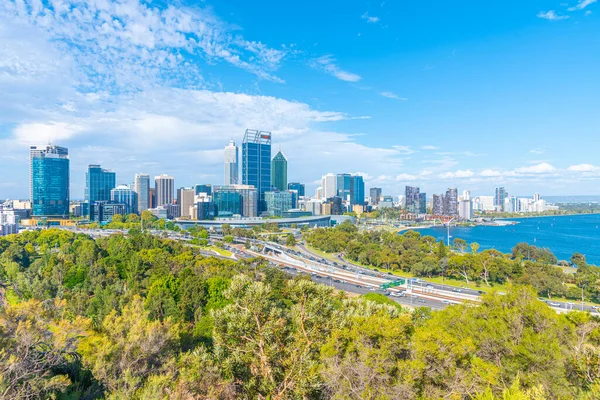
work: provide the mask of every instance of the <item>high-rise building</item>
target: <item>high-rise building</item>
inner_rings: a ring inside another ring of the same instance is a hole
[[[138,209],[138,200],[137,194],[132,188],[127,185],[119,185],[110,191],[110,200],[112,203],[125,205],[125,214],[129,214],[136,213]]]
[[[420,210],[419,195],[419,188],[417,187],[406,186],[405,191],[405,208],[407,213],[414,214],[418,214]]]
[[[319,198],[328,199],[332,197],[337,196],[337,176],[331,173],[322,176],[321,197]]]
[[[345,173],[343,174],[337,174],[336,179],[336,185],[337,191],[336,195],[340,197],[345,201],[350,201],[351,191],[351,187],[352,175]]]
[[[256,188],[249,185],[232,185],[230,186],[215,186],[213,192],[213,201],[216,208],[216,212],[220,218],[238,214],[244,217],[258,217],[258,200],[259,196]]]
[[[442,216],[444,213],[444,195],[442,195],[434,194],[432,198],[432,214],[436,216]]]
[[[344,211],[342,202],[342,198],[338,196],[335,196],[331,198],[326,201],[331,205],[331,215],[342,215]]]
[[[503,187],[497,187],[495,193],[494,206],[496,206],[498,210],[502,211],[503,209],[504,211],[505,200],[508,196],[508,194],[505,188]]]
[[[264,193],[270,190],[271,182],[271,133],[267,132],[247,129],[244,138],[242,145],[242,179],[244,185],[253,185],[257,190],[259,195],[258,212],[261,213],[266,210],[266,205],[264,199]]]
[[[352,175],[350,179],[350,206],[359,205],[364,205],[365,194],[365,190],[364,181],[363,177],[359,175]]]
[[[459,201],[458,214],[460,219],[463,220],[471,220],[472,218],[473,212],[473,208],[471,199],[469,198],[467,199],[463,198]]]
[[[427,212],[427,200],[426,193],[419,193],[419,214],[426,214]]]
[[[149,209],[153,209],[157,207],[156,200],[156,188],[152,188],[152,186],[149,190]]]
[[[126,206],[123,204],[112,203],[105,201],[98,201],[90,204],[90,220],[100,223],[106,223],[111,222],[114,215],[126,215]]]
[[[271,184],[272,188],[276,189],[283,192],[283,191],[287,190],[287,159],[283,153],[280,150],[273,158],[271,161]]]
[[[265,200],[267,207],[267,212],[272,216],[276,216],[281,217],[284,212],[288,211],[293,208],[292,200],[293,200],[291,191],[271,191],[269,192],[265,192]]]
[[[70,198],[69,187],[69,164],[68,148],[50,145],[30,146],[30,189],[32,205],[32,215],[38,217],[48,217],[69,218],[69,202]]]
[[[168,204],[174,204],[174,178],[165,174],[163,174],[155,177],[155,190],[156,202],[155,207],[159,207]]]
[[[370,203],[374,205],[378,205],[380,200],[382,196],[382,189],[380,188],[371,188],[370,191]]]
[[[151,208],[150,193],[150,175],[146,174],[139,173],[135,175],[134,182],[134,190],[137,195],[137,204],[138,202],[137,212],[140,214],[147,209]]]
[[[287,188],[288,190],[292,190],[296,191],[299,197],[304,197],[305,195],[305,185],[301,183],[295,182],[290,182],[289,184],[288,182]]]
[[[210,184],[197,184],[199,185],[195,185],[195,194],[198,195],[202,193],[207,194],[205,195],[211,196],[212,194],[212,185]]]
[[[224,185],[232,185],[239,184],[239,158],[238,147],[232,139],[225,148],[224,153]]]
[[[92,203],[98,201],[110,201],[111,197],[111,190],[116,187],[116,173],[112,171],[103,168],[99,165],[89,165],[86,175],[85,200],[91,204]]]
[[[444,215],[447,216],[454,217],[458,216],[458,192],[456,188],[449,188],[446,193],[444,197]]]
[[[181,218],[191,218],[192,216],[190,213],[190,207],[193,207],[194,203],[195,195],[195,188],[179,188],[177,191],[177,203],[180,207],[181,213]]]
[[[213,220],[216,216],[216,212],[215,205],[211,198],[205,197],[200,198],[196,205],[197,214],[195,219],[200,220]]]

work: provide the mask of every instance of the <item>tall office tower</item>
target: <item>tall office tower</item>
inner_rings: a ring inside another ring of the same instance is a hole
[[[265,192],[265,201],[267,205],[267,210],[271,216],[276,216],[281,217],[283,213],[288,211],[293,208],[293,197],[292,192],[286,191],[271,191],[269,192]]]
[[[419,197],[419,188],[417,187],[406,186],[405,191],[405,208],[407,213],[414,214],[418,214],[420,210]]]
[[[195,194],[198,195],[202,193],[207,194],[205,195],[211,196],[212,194],[212,185],[210,184],[198,184],[196,185],[195,186]]]
[[[504,208],[505,200],[508,196],[508,192],[507,194],[505,187],[497,187],[495,193],[494,204],[499,210],[503,210]]]
[[[438,216],[442,216],[444,213],[444,195],[440,195],[434,194],[432,198],[432,214]]]
[[[224,153],[224,185],[232,185],[239,184],[239,164],[238,147],[232,139],[225,148]]]
[[[155,177],[155,191],[156,201],[155,207],[159,207],[168,204],[172,204],[174,201],[174,178],[165,174]]]
[[[111,190],[116,187],[116,173],[112,171],[103,168],[99,165],[89,165],[86,175],[85,200],[89,202],[90,204],[96,201],[110,201],[111,197]]]
[[[382,189],[380,188],[371,188],[370,191],[370,203],[374,205],[377,205],[382,196]]]
[[[264,199],[264,193],[270,190],[271,182],[271,133],[267,132],[247,129],[245,133],[242,145],[242,179],[244,185],[252,185],[257,189],[259,196],[258,210],[259,214],[266,210],[266,205]]]
[[[156,208],[157,207],[156,202],[156,189],[151,187],[149,190],[149,208],[152,209]]]
[[[458,193],[456,188],[449,188],[446,193],[444,200],[444,215],[454,217],[458,216]]]
[[[541,198],[541,197],[539,193],[534,193],[533,198],[534,202],[536,202],[542,199]]]
[[[150,191],[150,176],[147,174],[142,174],[140,173],[135,175],[134,182],[134,190],[137,195],[137,212],[141,215],[142,212],[150,208],[151,208]]]
[[[132,214],[137,212],[138,208],[138,197],[136,192],[132,188],[127,185],[119,185],[110,191],[110,202],[117,204],[121,204],[125,206],[125,214]]]
[[[290,182],[289,184],[288,182],[287,188],[288,190],[292,190],[296,191],[299,197],[304,197],[305,195],[305,185],[301,183],[295,182]]]
[[[364,205],[365,195],[364,180],[362,176],[358,175],[352,175],[350,178],[350,206],[359,205]]]
[[[192,216],[190,212],[190,207],[193,207],[194,203],[195,193],[195,188],[179,188],[177,191],[177,204],[180,205],[181,212],[180,213],[182,218],[191,218]]]
[[[273,158],[271,161],[271,186],[276,189],[280,191],[287,191],[287,160],[283,153],[280,150]]]
[[[426,193],[419,193],[419,214],[426,214],[427,212],[427,202]]]
[[[352,175],[345,173],[343,174],[337,174],[336,179],[336,185],[337,191],[336,195],[340,197],[346,201],[350,200],[351,188],[351,183]]]
[[[324,199],[328,199],[332,197],[337,196],[337,176],[331,173],[328,173],[322,177],[322,186],[321,197]]]
[[[30,146],[30,190],[32,205],[32,212],[33,216],[69,218],[69,171],[70,165],[68,153],[68,148],[49,145]]]

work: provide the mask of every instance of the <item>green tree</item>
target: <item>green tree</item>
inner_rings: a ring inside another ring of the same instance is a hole
[[[293,234],[288,234],[287,238],[286,239],[286,246],[291,247],[295,247],[296,245],[296,240]]]

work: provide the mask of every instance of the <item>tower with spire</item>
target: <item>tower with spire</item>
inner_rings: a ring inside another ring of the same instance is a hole
[[[280,149],[279,151],[273,158],[271,162],[271,186],[275,189],[282,191],[287,191],[287,159]]]

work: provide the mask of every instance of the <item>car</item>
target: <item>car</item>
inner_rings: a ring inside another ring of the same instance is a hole
[[[387,272],[388,275],[394,275],[390,272]]]
[[[431,284],[427,284],[426,287],[427,288],[433,289],[435,287]]]
[[[420,303],[426,303],[426,300],[422,298],[419,298],[418,301]]]
[[[552,307],[561,307],[561,304],[557,302],[548,302],[548,306],[549,305]]]
[[[450,301],[446,300],[443,300],[442,303],[445,304],[451,304]]]
[[[453,288],[452,291],[454,292],[461,293],[462,291],[462,289],[458,288]]]

